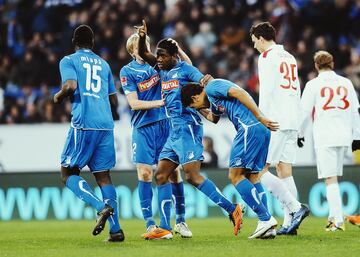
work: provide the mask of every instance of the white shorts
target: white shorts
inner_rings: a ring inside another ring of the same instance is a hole
[[[346,153],[348,149],[344,146],[339,146],[341,147],[324,147],[315,149],[316,155],[317,165],[318,177],[319,179],[333,177],[338,176],[342,176],[343,174],[343,164],[345,153]]]
[[[297,140],[297,130],[280,130],[275,132],[271,132],[270,144],[267,159],[267,163],[272,164],[277,164],[280,162],[294,164],[296,160]]]

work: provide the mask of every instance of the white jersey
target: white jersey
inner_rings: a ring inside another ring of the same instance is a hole
[[[323,71],[318,76],[307,83],[301,99],[301,108],[303,115],[302,122],[314,112],[314,118],[313,131],[315,148],[327,147],[350,146],[353,139],[360,139],[360,118],[358,110],[359,106],[359,102],[355,91],[353,85],[350,80],[338,75],[333,71]]]
[[[297,130],[299,125],[298,119],[300,96],[300,85],[298,77],[298,72],[296,59],[291,54],[284,50],[283,45],[272,45],[269,49],[261,54],[258,61],[258,69],[260,86],[259,93],[259,108],[264,115],[271,120],[278,122],[281,130]]]

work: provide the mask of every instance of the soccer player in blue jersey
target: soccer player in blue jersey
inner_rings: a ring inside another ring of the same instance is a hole
[[[234,224],[234,234],[237,235],[242,221],[242,213],[240,205],[234,205],[226,198],[210,179],[207,179],[200,174],[200,169],[203,150],[202,139],[203,133],[202,122],[196,110],[189,108],[183,108],[181,101],[181,87],[189,82],[200,82],[205,83],[209,76],[205,76],[196,68],[182,61],[178,61],[178,47],[166,39],[162,40],[158,43],[156,57],[150,53],[146,47],[146,34],[147,30],[145,20],[142,25],[139,29],[139,55],[152,66],[157,65],[160,77],[166,112],[171,122],[171,129],[170,134],[160,154],[155,179],[157,184],[160,215],[160,224],[158,228],[151,232],[144,234],[144,239],[167,239],[172,238],[171,227],[169,221],[170,215],[171,193],[171,186],[168,179],[172,171],[180,164],[185,172],[187,181],[201,191],[215,203],[228,212],[230,217]]]
[[[189,83],[181,89],[181,98],[182,104],[186,107],[191,107],[199,111],[206,109],[211,108],[211,112],[208,113],[207,119],[215,123],[220,119],[219,110],[225,111],[227,115],[237,131],[232,147],[230,155],[229,172],[229,178],[243,199],[247,204],[257,215],[259,219],[257,227],[254,232],[249,238],[254,238],[275,237],[274,228],[278,222],[270,215],[266,207],[260,199],[259,192],[263,192],[264,190],[258,180],[258,174],[266,164],[266,160],[270,138],[270,130],[274,131],[278,129],[278,124],[265,118],[260,111],[253,100],[247,92],[228,80],[220,79],[213,79],[204,87],[197,83]],[[266,233],[271,230],[273,233]]]
[[[132,137],[133,160],[137,167],[138,179],[138,190],[141,208],[143,216],[146,222],[146,228],[147,232],[153,231],[156,227],[152,211],[152,198],[153,194],[152,190],[153,166],[158,163],[158,158],[169,134],[170,124],[165,112],[164,105],[164,101],[161,97],[161,91],[160,78],[158,72],[138,55],[138,43],[139,37],[136,32],[128,38],[126,46],[128,53],[133,57],[132,61],[121,69],[120,74],[120,80],[130,106],[133,112],[131,122],[133,130]],[[174,229],[175,232],[186,238],[192,237],[192,233],[185,222],[185,211],[184,188],[179,169],[177,169],[172,173],[171,180],[172,194],[175,201],[176,223]],[[188,62],[191,62],[187,55],[180,48],[179,56]],[[150,38],[147,36],[147,47],[150,48]]]
[[[99,215],[92,235],[98,235],[104,228],[107,219],[111,227],[108,242],[120,242],[124,240],[124,234],[120,226],[118,219],[117,196],[110,175],[110,169],[116,164],[113,132],[114,124],[110,105],[117,105],[116,91],[110,67],[107,62],[91,51],[94,45],[94,35],[92,29],[86,25],[81,25],[75,29],[72,39],[76,52],[63,58],[59,63],[62,82],[61,90],[54,97],[54,103],[60,103],[68,96],[72,96],[72,115],[71,124],[61,158],[61,171],[62,181],[77,197],[89,204],[98,211]],[[88,166],[101,190],[103,201],[98,198],[85,180],[79,176],[81,169],[87,165]]]

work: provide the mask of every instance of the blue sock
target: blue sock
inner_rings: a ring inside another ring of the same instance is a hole
[[[114,213],[108,219],[109,225],[110,223],[110,233],[115,233],[119,231],[120,229],[119,219],[118,214],[118,208],[116,191],[114,185],[110,184],[101,187],[101,192],[103,197],[103,201],[114,209]]]
[[[267,209],[268,209],[267,202],[267,198],[266,193],[261,183],[259,182],[255,184],[254,185],[254,186],[256,189],[258,193],[260,199],[263,204],[266,208]]]
[[[257,214],[258,218],[262,221],[268,221],[271,217],[271,216],[266,208],[259,199],[258,193],[256,189],[252,183],[247,179],[246,178],[241,181],[235,186],[237,190],[240,194],[242,198],[249,207]]]
[[[225,198],[225,197],[211,180],[207,179],[205,179],[205,181],[197,187],[201,192],[202,192],[216,204],[225,210],[230,214],[235,210],[235,205]]]
[[[157,187],[158,191],[158,196],[159,208],[160,222],[159,227],[167,230],[171,230],[170,221],[171,200],[172,192],[171,186],[170,182],[165,184]]]
[[[81,177],[77,175],[72,175],[70,176],[69,176],[66,182],[66,186],[79,198],[90,205],[98,211],[102,210],[105,206],[105,203],[100,200],[94,193],[85,180]]]
[[[147,228],[151,225],[155,225],[155,222],[153,218],[152,207],[152,196],[153,198],[152,183],[150,182],[138,181],[138,191],[142,213],[145,221],[146,221],[146,228]]]
[[[185,222],[185,204],[184,191],[184,187],[183,182],[179,182],[181,183],[171,183],[172,189],[172,193],[175,199],[176,220],[176,224],[183,222]]]

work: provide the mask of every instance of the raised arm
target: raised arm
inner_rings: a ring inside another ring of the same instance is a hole
[[[278,130],[279,126],[277,122],[274,122],[266,118],[261,112],[253,100],[246,91],[240,88],[236,87],[231,87],[228,92],[228,96],[234,98],[238,99],[244,106],[248,108],[259,121],[265,126],[271,130],[274,131]]]
[[[77,87],[77,81],[75,80],[67,80],[62,86],[60,90],[55,94],[53,99],[55,104],[61,104],[64,99],[69,96],[73,95]]]
[[[147,29],[145,20],[141,21],[143,22],[142,26],[138,27],[139,42],[138,43],[138,52],[141,58],[145,61],[152,66],[155,66],[157,62],[156,60],[156,56],[155,56],[150,52],[146,46],[146,41]]]

